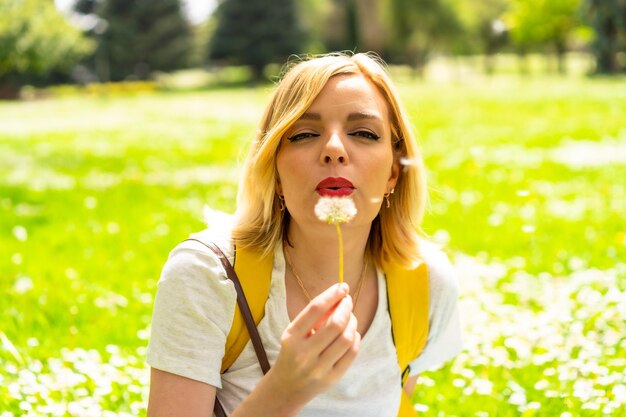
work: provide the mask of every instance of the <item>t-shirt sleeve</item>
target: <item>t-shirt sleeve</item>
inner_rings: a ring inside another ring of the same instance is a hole
[[[459,318],[458,285],[455,272],[447,256],[439,250],[430,249],[424,253],[429,273],[429,294],[430,298],[429,311],[429,332],[426,344],[422,352],[415,360],[410,363],[410,375],[415,375],[438,367],[458,354],[462,347],[461,327]]]
[[[225,348],[226,337],[232,324],[236,300],[236,292],[232,283],[227,279],[223,267],[215,254],[198,242],[183,242],[172,251],[162,270],[154,303],[151,332],[147,353],[147,362],[151,367],[199,381],[221,388],[220,370]]]

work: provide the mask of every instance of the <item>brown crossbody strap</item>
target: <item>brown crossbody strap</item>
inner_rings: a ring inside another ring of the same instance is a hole
[[[197,239],[190,238],[186,240],[199,242],[208,248],[218,256],[226,272],[228,278],[233,282],[237,295],[237,302],[250,336],[251,341],[263,372],[265,375],[270,369],[269,362],[259,334],[244,293],[243,289],[234,269],[228,259],[218,246],[211,242],[206,243]],[[216,397],[214,412],[217,417],[227,417],[217,398]]]

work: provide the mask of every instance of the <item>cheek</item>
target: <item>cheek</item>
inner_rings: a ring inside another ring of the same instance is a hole
[[[392,175],[393,159],[393,155],[390,153],[383,153],[369,163],[370,168],[369,173],[369,180],[376,192],[385,192],[388,181]]]
[[[294,189],[298,190],[298,180],[301,176],[300,170],[302,169],[301,164],[298,164],[297,159],[290,156],[290,155],[279,153],[276,164],[277,168],[278,179],[283,193],[289,193],[294,191]]]

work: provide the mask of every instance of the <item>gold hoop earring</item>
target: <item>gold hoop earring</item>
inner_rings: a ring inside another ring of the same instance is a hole
[[[386,201],[386,208],[390,208],[391,205],[390,200],[390,195],[394,193],[395,189],[396,188],[392,188],[390,192],[384,194],[384,197]]]
[[[280,207],[280,211],[283,212],[284,212],[286,207],[285,205],[285,201],[284,196],[280,195],[278,195],[279,203]]]
[[[385,195],[384,193],[384,197],[386,201],[386,208],[390,208],[390,202],[389,197],[390,193],[386,193]]]

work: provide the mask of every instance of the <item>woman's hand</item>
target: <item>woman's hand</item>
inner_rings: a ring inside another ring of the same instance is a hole
[[[284,332],[281,339],[281,351],[271,372],[284,388],[288,392],[307,401],[331,387],[346,372],[358,353],[360,342],[360,335],[357,331],[357,320],[352,312],[353,304],[346,284],[338,284],[331,287],[312,300],[289,325]]]
[[[296,416],[304,406],[316,396],[328,389],[339,380],[353,362],[359,350],[361,337],[357,330],[357,320],[352,312],[353,304],[348,292],[348,284],[335,284],[313,299],[287,327],[281,338],[281,349],[276,363],[248,397],[241,404],[231,416],[264,415],[259,408],[270,407],[273,415]],[[271,397],[272,402],[266,401]]]

